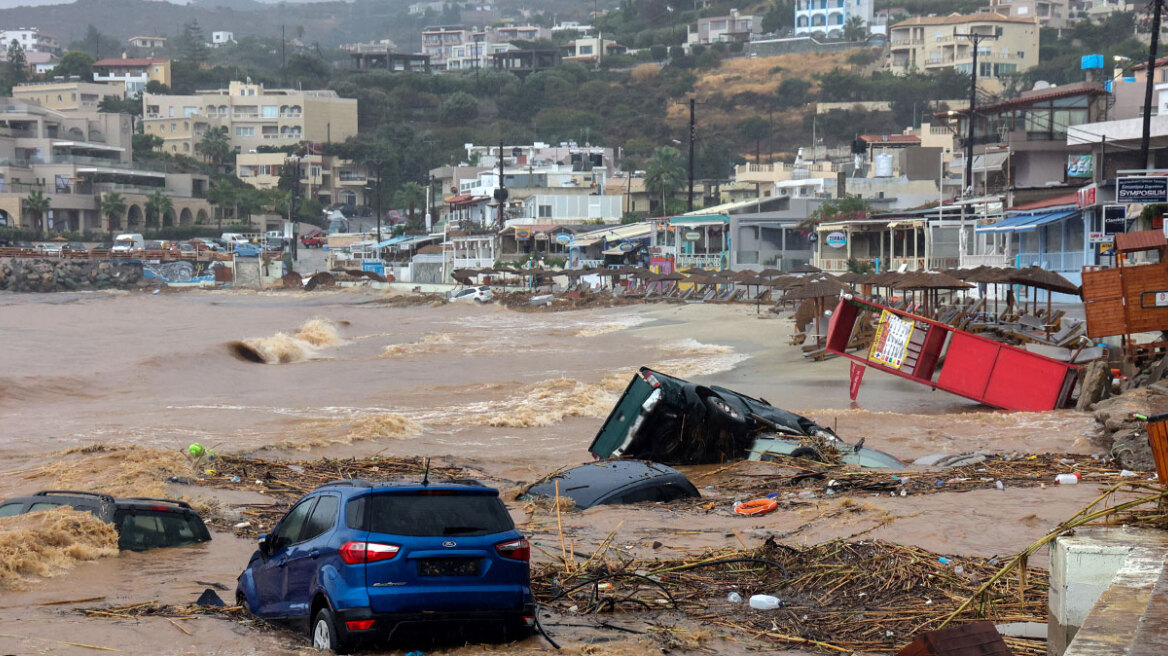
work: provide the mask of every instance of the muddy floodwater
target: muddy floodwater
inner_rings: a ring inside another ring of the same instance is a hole
[[[189,497],[220,506],[266,501],[261,495],[168,483],[194,474],[180,452],[196,441],[219,453],[291,460],[372,456],[425,456],[473,470],[510,489],[559,468],[588,461],[588,443],[636,368],[645,365],[705,383],[723,385],[809,415],[851,441],[858,440],[909,461],[926,454],[967,452],[1092,454],[1095,425],[1088,415],[1073,412],[1003,413],[878,372],[869,372],[856,404],[847,397],[847,361],[811,363],[789,342],[791,320],[750,306],[664,304],[566,312],[518,312],[494,305],[387,306],[379,293],[342,291],[310,294],[225,292],[0,295],[0,498],[53,487]],[[96,654],[103,648],[126,654],[273,654],[311,652],[301,637],[210,618],[85,618],[76,608],[151,602],[186,605],[214,583],[228,602],[255,543],[220,531],[205,545],[140,553],[111,554],[70,544],[66,534],[52,550],[29,550],[32,533],[0,525],[0,557],[12,558],[18,581],[0,582],[0,654]],[[870,494],[840,513],[841,498],[819,497],[762,517],[742,518],[730,512],[735,496],[704,479],[712,470],[696,468],[689,472],[710,505],[680,510],[653,504],[567,512],[562,527],[580,551],[593,549],[619,524],[612,545],[630,556],[677,558],[709,548],[758,545],[770,535],[797,546],[839,537],[880,538],[947,553],[986,557],[1018,551],[1095,497],[1096,486],[1011,488],[897,497]],[[647,653],[653,642],[642,635],[600,634],[584,627],[548,626],[568,653]],[[520,528],[537,542],[559,541],[554,516],[536,514],[508,498]],[[460,647],[445,653],[551,653],[549,645],[535,638],[517,644]],[[709,629],[697,653],[745,653],[751,649],[732,635]],[[82,450],[95,445],[143,447],[139,456],[99,457]]]

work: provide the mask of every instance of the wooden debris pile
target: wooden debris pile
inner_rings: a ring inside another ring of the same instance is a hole
[[[691,620],[722,627],[782,646],[803,646],[842,652],[892,652],[921,631],[934,629],[999,570],[996,561],[935,554],[919,548],[880,541],[850,543],[838,540],[799,550],[770,541],[756,551],[715,551],[693,561],[620,561],[592,559],[585,567],[569,569],[556,565],[541,566],[533,575],[533,591],[541,603],[560,612],[590,616],[603,627],[636,632],[636,620],[653,621],[663,611],[676,610]],[[985,603],[969,608],[957,621],[973,621],[987,616],[999,622],[1046,621],[1047,572],[1031,569],[1019,575],[999,577]],[[772,595],[783,603],[775,610],[752,610],[747,601],[755,594]],[[1044,642],[1019,640],[1012,643],[1016,654],[1045,654]],[[729,601],[732,592],[742,600]]]
[[[1056,484],[1055,476],[1065,473],[1078,473],[1083,483],[1111,484],[1127,480],[1138,481],[1147,479],[1151,474],[1147,472],[1124,472],[1120,467],[1109,461],[1081,454],[1040,454],[1022,455],[997,454],[984,456],[984,460],[946,469],[890,472],[783,458],[777,458],[770,462],[776,466],[774,473],[748,473],[740,470],[757,467],[757,463],[740,462],[694,477],[695,482],[710,484],[726,492],[751,496],[763,496],[773,493],[785,494],[805,489],[813,489],[834,494],[868,492],[879,494],[909,494],[914,495],[996,488],[1000,480],[1003,487],[1037,487]]]

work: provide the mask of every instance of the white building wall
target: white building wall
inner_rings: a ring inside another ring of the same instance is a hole
[[[842,38],[843,27],[850,16],[859,16],[867,27],[872,24],[874,15],[874,0],[797,0],[795,11],[795,34],[806,35],[821,33],[830,38]]]

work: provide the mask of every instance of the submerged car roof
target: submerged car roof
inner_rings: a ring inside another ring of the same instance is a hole
[[[554,497],[556,481],[559,480],[559,495],[570,497],[580,508],[587,508],[614,491],[648,480],[659,480],[663,482],[684,482],[685,485],[691,485],[682,472],[663,464],[646,461],[613,459],[589,463],[562,471],[530,487],[527,493],[539,496]]]

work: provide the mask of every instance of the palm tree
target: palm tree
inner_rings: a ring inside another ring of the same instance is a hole
[[[218,218],[218,229],[223,230],[223,215],[227,213],[227,208],[235,206],[235,191],[229,184],[213,179],[211,182],[211,187],[207,192],[207,202],[211,204],[215,205],[215,214]]]
[[[412,230],[421,227],[415,220],[415,208],[420,205],[425,203],[426,194],[425,187],[417,182],[410,181],[402,184],[395,193],[392,200],[392,204],[394,208],[399,209],[405,207],[409,209],[408,220],[408,225]]]
[[[231,152],[231,146],[227,128],[223,126],[209,128],[203,135],[200,141],[196,144],[195,148],[203,157],[204,161],[220,167],[229,157]]]
[[[660,195],[661,201],[661,212],[666,214],[666,197],[671,196],[680,188],[685,180],[685,174],[680,152],[675,148],[667,146],[658,149],[646,164],[645,189],[654,195]]]
[[[160,191],[155,191],[148,196],[145,206],[146,222],[148,226],[158,227],[162,224],[163,218],[168,213],[173,213],[174,206],[172,201],[169,196]]]
[[[33,190],[24,200],[24,208],[36,216],[36,228],[38,235],[48,228],[43,222],[50,208],[50,200],[39,190]]]
[[[843,35],[845,40],[854,42],[863,40],[868,35],[868,30],[862,17],[858,15],[851,15],[845,22],[843,28]]]
[[[119,194],[115,192],[108,192],[102,195],[100,202],[100,212],[107,217],[110,229],[113,230],[115,227],[120,229],[121,219],[127,209],[127,205],[123,197]]]

